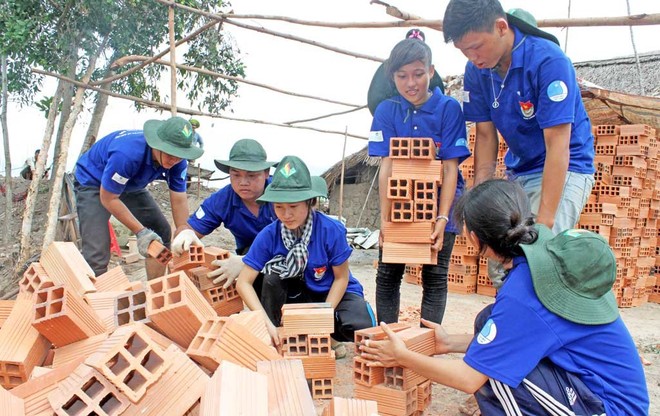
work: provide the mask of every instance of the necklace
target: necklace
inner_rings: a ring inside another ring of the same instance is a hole
[[[501,84],[499,93],[495,96],[495,89],[494,85],[493,74],[494,68],[490,70],[490,77],[493,94],[494,100],[493,98],[492,106],[495,110],[500,106],[499,99],[505,87],[505,84],[511,69],[511,63],[510,63]],[[527,36],[526,34],[519,42],[519,43],[515,45],[511,51],[511,56],[515,50],[522,45],[525,40]]]

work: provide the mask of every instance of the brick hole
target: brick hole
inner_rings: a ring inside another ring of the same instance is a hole
[[[151,303],[152,309],[156,309],[155,310],[163,308],[165,305],[165,299],[163,295],[153,296]]]
[[[153,373],[159,369],[163,365],[164,361],[162,357],[160,357],[157,353],[153,351],[149,351],[144,357],[141,361],[141,366],[151,373]]]
[[[130,364],[122,354],[117,353],[105,364],[114,375],[118,375],[119,374],[130,367]]]
[[[214,344],[216,340],[213,338],[204,338],[201,344],[199,349],[206,351],[209,351]]]
[[[157,280],[159,281],[151,282],[150,281],[149,286],[151,293],[159,293],[163,291],[163,285],[162,280]]]
[[[141,375],[138,371],[134,370],[130,370],[122,382],[127,386],[133,391],[135,392],[141,389],[145,385],[147,381],[145,377]]]
[[[81,414],[81,412],[87,408],[86,403],[80,398],[76,395],[74,395],[62,406],[62,410],[68,415],[76,415]]]
[[[169,305],[180,303],[182,299],[182,294],[180,290],[175,291],[169,292],[167,297]]]
[[[88,397],[92,398],[96,398],[99,394],[105,390],[105,386],[100,382],[98,380],[96,377],[92,377],[85,383],[83,385],[81,389]]]
[[[132,334],[129,338],[124,346],[124,347],[133,357],[137,357],[150,345],[146,342],[137,334]]]
[[[118,326],[126,325],[127,324],[131,322],[130,316],[130,312],[122,312],[117,314],[117,320]]]
[[[52,295],[51,294],[51,299],[55,300],[64,298],[64,287],[60,287],[55,289],[54,289],[51,291]]]
[[[48,311],[47,315],[54,315],[59,313],[62,312],[63,307],[63,303],[60,299],[60,301],[52,302],[49,304]]]
[[[146,292],[142,291],[139,292],[134,294],[133,295],[133,305],[138,305],[147,303],[146,302]]]
[[[40,319],[45,318],[46,314],[46,307],[44,306],[39,306],[35,308],[35,320],[39,320]]]
[[[8,378],[8,382],[10,386],[17,386],[25,382],[26,380],[23,379],[23,377],[15,376],[9,376]]]
[[[99,406],[106,414],[111,415],[118,414],[118,412],[121,407],[122,403],[116,398],[114,394],[109,393],[99,402]]]
[[[41,291],[37,293],[36,303],[38,304],[47,302],[48,300],[49,291]]]
[[[166,282],[168,288],[176,288],[180,286],[180,279],[178,274],[176,274],[168,277]]]
[[[146,319],[146,308],[142,307],[138,308],[136,308],[133,312],[133,320],[136,321],[142,321]]]
[[[126,309],[130,307],[130,302],[128,297],[124,296],[125,297],[118,297],[117,300],[117,308],[118,310],[122,310]]]

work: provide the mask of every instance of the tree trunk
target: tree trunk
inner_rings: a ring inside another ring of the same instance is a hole
[[[61,111],[54,149],[54,158],[51,172],[56,172],[59,167],[59,160],[56,156],[60,154],[62,147],[61,143],[65,125],[68,120],[71,113],[72,102],[74,91],[74,85],[67,83],[63,92]],[[75,78],[76,58],[78,58],[74,55],[69,57],[69,67],[67,71],[67,76],[70,78]],[[54,176],[50,178],[54,180]]]
[[[88,130],[78,158],[90,148],[95,142],[97,140],[98,134],[103,117],[108,104],[109,95],[98,92],[97,95],[97,99]],[[116,72],[109,67],[115,60],[115,55],[109,62],[104,78],[112,76]],[[100,86],[101,89],[108,91],[110,90],[111,83],[105,83]]]
[[[62,194],[62,183],[66,167],[68,150],[71,136],[74,127],[78,116],[82,109],[84,102],[85,88],[78,87],[73,102],[72,110],[64,127],[61,143],[61,149],[60,153],[55,155],[57,159],[57,169],[54,173],[49,206],[47,224],[42,247],[42,251],[46,249],[54,240],[58,224],[59,210]],[[88,84],[95,69],[97,58],[104,49],[107,43],[108,37],[107,35],[100,45],[95,55],[90,57],[87,70],[81,81],[85,84]]]
[[[21,238],[19,258],[15,268],[15,274],[20,273],[24,265],[33,253],[32,234],[32,222],[34,215],[35,207],[40,181],[45,170],[45,166],[47,157],[50,147],[59,106],[66,83],[65,81],[59,81],[58,85],[49,110],[46,128],[44,132],[40,153],[36,163],[35,170],[28,192],[25,205],[21,230]]]
[[[11,168],[11,160],[9,144],[9,135],[7,121],[8,95],[7,62],[7,57],[3,54],[0,58],[2,85],[2,107],[0,115],[0,122],[2,126],[5,163],[5,196],[6,200],[5,213],[5,232],[4,243],[7,248],[11,240],[13,219],[12,209],[13,199],[13,194]]]

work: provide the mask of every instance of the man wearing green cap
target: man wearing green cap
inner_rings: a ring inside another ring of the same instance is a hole
[[[169,247],[171,235],[170,225],[146,187],[155,180],[163,180],[167,182],[170,192],[170,200],[174,222],[177,227],[183,225],[189,214],[186,193],[186,181],[187,159],[196,159],[203,154],[204,150],[193,145],[193,129],[189,122],[180,117],[173,117],[167,120],[147,120],[142,130],[122,130],[111,133],[95,143],[77,162],[75,173],[75,190],[82,243],[83,256],[97,276],[107,271],[110,255],[110,240],[108,222],[111,215],[136,234],[139,252],[147,258],[145,262],[148,278],[160,277],[165,271],[164,266],[147,256],[148,245],[155,239]]]
[[[275,343],[280,344],[276,328],[280,323],[282,306],[286,303],[328,302],[335,310],[335,333],[331,336],[338,341],[353,341],[354,331],[375,325],[373,315],[364,298],[362,286],[350,272],[348,260],[352,251],[346,240],[346,230],[343,224],[315,210],[317,198],[327,196],[327,185],[321,177],[312,177],[303,161],[294,156],[286,156],[278,164],[272,181],[258,201],[272,203],[278,219],[258,234],[243,261],[245,265],[237,281],[237,290],[250,310],[262,310],[266,314],[269,332]],[[254,290],[253,284],[259,273],[263,273],[263,285],[260,296]],[[345,356],[345,347],[335,343],[337,358]]]
[[[475,321],[475,335],[449,335],[439,325],[422,321],[436,331],[436,354],[465,353],[463,360],[448,360],[425,356],[409,351],[395,333],[382,324],[390,339],[383,341],[370,341],[361,346],[363,357],[373,361],[370,365],[403,366],[444,385],[475,395],[482,415],[648,415],[649,398],[643,369],[633,340],[619,314],[612,286],[616,279],[616,259],[607,241],[600,235],[585,230],[569,229],[555,236],[545,225],[534,223],[529,200],[518,184],[504,180],[488,180],[474,187],[457,202],[455,215],[468,239],[484,255],[505,265],[507,274],[494,303],[480,312]]]
[[[223,172],[229,174],[230,184],[224,187],[208,197],[178,232],[172,244],[173,255],[178,255],[189,248],[191,244],[204,245],[199,239],[209,234],[222,225],[230,231],[235,238],[237,255],[233,255],[228,259],[215,261],[215,265],[220,267],[212,272],[209,277],[214,277],[216,283],[225,281],[224,287],[228,287],[235,280],[243,266],[242,257],[247,251],[259,231],[275,220],[275,214],[270,203],[260,204],[257,201],[270,181],[269,175],[270,167],[276,163],[267,160],[265,149],[254,139],[240,139],[232,146],[228,160],[215,160],[216,167]]]

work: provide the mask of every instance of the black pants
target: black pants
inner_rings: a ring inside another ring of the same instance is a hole
[[[296,278],[282,279],[276,274],[264,274],[261,296],[261,302],[268,316],[275,326],[280,326],[282,306],[286,303],[298,303],[325,302],[328,293],[317,293],[308,289],[303,280]],[[371,309],[363,297],[353,293],[346,292],[334,311],[335,331],[332,336],[336,341],[349,342],[354,341],[354,331],[361,329],[371,327],[376,325]]]
[[[97,276],[106,272],[110,258],[110,237],[108,223],[111,215],[100,202],[100,188],[82,186],[76,182],[74,187],[76,198],[76,203],[82,242],[82,255]],[[126,192],[120,195],[120,199],[141,224],[151,229],[161,237],[165,246],[169,247],[171,239],[171,228],[169,223],[151,195],[145,188],[134,192]]]
[[[445,231],[443,239],[443,249],[438,252],[437,265],[423,265],[422,272],[423,294],[421,308],[421,318],[441,324],[447,301],[447,277],[450,258],[453,248],[456,235]],[[382,263],[382,248],[379,253],[379,260],[376,281],[376,308],[379,322],[392,323],[398,322],[400,307],[400,287],[405,268],[405,264]]]

